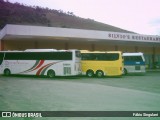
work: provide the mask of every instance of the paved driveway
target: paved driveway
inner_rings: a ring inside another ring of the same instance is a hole
[[[0,76],[0,111],[160,111],[160,76],[159,72],[150,72],[143,76],[141,75],[136,75],[124,76],[120,78],[107,78],[109,77],[101,78],[97,78],[75,77],[71,77],[67,78],[59,77],[53,79],[45,78],[40,78],[29,76],[26,77],[22,76],[12,76],[8,77]],[[103,119],[105,120],[110,118],[83,118],[86,119]],[[66,118],[56,118],[59,119],[68,119]],[[74,120],[75,118],[68,118],[69,120],[72,119]],[[119,118],[111,118],[114,119],[119,120]],[[138,118],[131,118],[136,120]],[[120,118],[125,120],[126,118]],[[151,119],[150,117],[146,120]],[[77,119],[81,118],[76,118]]]

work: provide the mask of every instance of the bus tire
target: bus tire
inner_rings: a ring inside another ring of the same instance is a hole
[[[127,73],[128,73],[126,68],[124,68],[123,71],[123,75],[127,75]]]
[[[87,70],[86,74],[88,78],[89,77],[93,77],[94,75],[94,71],[92,70]]]
[[[55,77],[55,73],[54,70],[48,70],[47,75],[50,79],[51,78]]]
[[[99,78],[104,76],[104,74],[102,70],[97,70],[96,72],[96,76],[99,77]]]
[[[11,72],[9,69],[5,69],[4,71],[4,75],[7,76],[8,76],[12,73]]]

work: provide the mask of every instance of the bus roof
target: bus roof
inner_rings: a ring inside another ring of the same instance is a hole
[[[121,51],[94,51],[84,50],[80,50],[81,53],[121,53]]]
[[[142,56],[144,54],[142,52],[139,52],[135,53],[123,53],[123,56]]]
[[[14,52],[18,53],[16,52],[68,52],[77,51],[77,49],[64,50],[50,49],[27,49],[23,51],[15,50],[10,50],[4,51],[0,51],[0,53],[5,53]]]
[[[55,49],[27,49],[23,51],[30,52],[49,52],[58,51]]]

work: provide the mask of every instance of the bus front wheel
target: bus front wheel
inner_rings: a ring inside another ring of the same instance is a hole
[[[127,75],[127,71],[124,67],[123,71],[123,75]]]
[[[11,73],[9,69],[5,69],[4,71],[4,75],[7,76],[9,76]]]
[[[94,74],[93,70],[88,70],[86,73],[87,77],[93,77],[94,75]]]
[[[96,73],[96,76],[99,77],[99,78],[104,76],[104,74],[102,70],[98,70]]]
[[[55,73],[54,70],[49,70],[47,73],[47,75],[50,79],[51,78],[55,77]]]

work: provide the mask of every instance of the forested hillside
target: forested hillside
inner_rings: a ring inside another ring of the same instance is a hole
[[[73,14],[75,13],[71,12],[65,12],[61,10],[56,10],[47,8],[43,8],[38,6],[29,6],[18,3],[11,3],[8,1],[0,0],[0,29],[2,29],[6,24],[10,24],[29,25],[37,25],[44,26],[55,27],[72,28],[83,29],[100,30],[105,31],[124,32],[131,32],[126,30],[125,30],[109,25],[95,21],[91,19],[87,19],[81,18]]]

